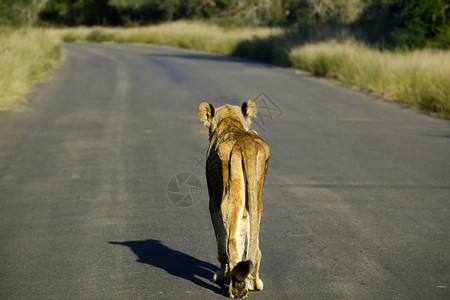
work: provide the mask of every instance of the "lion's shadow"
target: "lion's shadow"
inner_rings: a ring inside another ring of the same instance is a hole
[[[138,262],[150,265],[164,270],[170,274],[190,281],[204,288],[211,290],[216,293],[226,296],[228,295],[227,288],[222,285],[220,287],[214,284],[210,283],[215,272],[220,270],[218,267],[212,264],[198,259],[182,252],[169,248],[157,240],[149,239],[149,240],[117,242],[108,242],[111,244],[116,245],[127,246],[136,254]],[[207,282],[201,279],[205,279]]]

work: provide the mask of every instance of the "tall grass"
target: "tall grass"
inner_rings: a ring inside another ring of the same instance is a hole
[[[16,29],[5,27],[0,27],[0,111],[5,111],[9,109],[13,103],[25,95],[30,89],[33,84],[42,80],[47,72],[57,66],[61,60],[62,56],[62,49],[61,40],[58,34],[41,29],[24,28]]]
[[[305,69],[319,76],[324,76],[338,81],[344,84],[382,95],[386,98],[408,104],[417,109],[438,113],[438,115],[450,117],[450,52],[442,50],[418,50],[407,53],[375,50],[354,41],[350,40],[340,43],[334,41],[312,44],[296,47],[289,52],[290,61],[295,68]]]
[[[86,28],[65,29],[61,31],[64,41],[69,42],[79,41],[96,42],[137,43],[147,43],[172,46],[221,54],[228,55],[232,54],[237,45],[244,40],[250,39],[256,37],[264,38],[276,33],[280,33],[282,29],[258,28],[224,28],[217,25],[202,22],[184,21],[176,21],[178,22],[166,23],[152,26],[135,28],[106,28],[102,27]]]

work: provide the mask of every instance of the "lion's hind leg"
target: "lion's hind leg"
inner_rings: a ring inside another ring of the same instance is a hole
[[[258,249],[255,261],[255,263],[247,279],[248,285],[248,289],[252,291],[259,291],[263,290],[263,282],[259,277],[259,266],[261,258],[261,251]]]
[[[245,260],[246,252],[246,239],[249,228],[248,215],[247,211],[244,209],[243,214],[239,219],[234,241],[236,241],[229,244],[230,258],[231,277],[230,275],[231,283],[229,280],[230,286],[230,298],[243,298],[247,297],[249,289],[248,286],[248,276],[253,268],[253,264],[251,260]]]
[[[262,190],[268,163],[268,158],[270,155],[270,150],[264,149],[262,147],[258,147],[257,156],[253,159],[247,158],[246,170],[256,170],[253,177],[249,177],[247,188],[248,188],[248,200],[250,224],[248,254],[247,259],[250,259],[254,264],[254,265],[247,279],[248,285],[248,289],[258,291],[263,289],[263,283],[259,276],[259,270],[261,258],[261,251],[259,247],[259,239],[261,215],[263,207],[262,198]]]
[[[213,278],[213,282],[219,284],[223,283],[228,284],[230,280],[229,260],[227,252],[227,242],[228,236],[226,231],[224,227],[222,218],[218,210],[211,210],[211,215],[215,231],[218,251],[217,254],[217,258],[221,265],[221,270],[215,273]]]
[[[218,254],[218,259],[221,264],[221,270],[215,273],[213,277],[213,282],[219,284],[227,284],[230,282],[229,267],[228,259],[226,254],[224,255]]]

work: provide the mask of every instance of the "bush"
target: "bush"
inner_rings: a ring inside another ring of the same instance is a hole
[[[108,34],[98,29],[95,29],[89,33],[86,38],[87,41],[90,42],[95,42],[100,43],[106,41],[115,41],[114,36],[113,34]]]

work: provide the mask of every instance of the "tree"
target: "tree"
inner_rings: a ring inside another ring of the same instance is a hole
[[[38,16],[40,11],[46,4],[47,0],[0,0],[0,24],[5,24],[19,26],[17,25],[25,24],[32,25],[38,20]]]
[[[394,30],[393,35],[400,46],[412,48],[422,48],[429,44],[436,45],[436,40],[442,39],[438,42],[437,46],[449,48],[450,44],[450,39],[445,40],[445,36],[446,34],[448,39],[450,12],[450,6],[447,0],[401,0],[395,1],[402,5],[404,9],[403,12],[404,16],[399,27]]]

